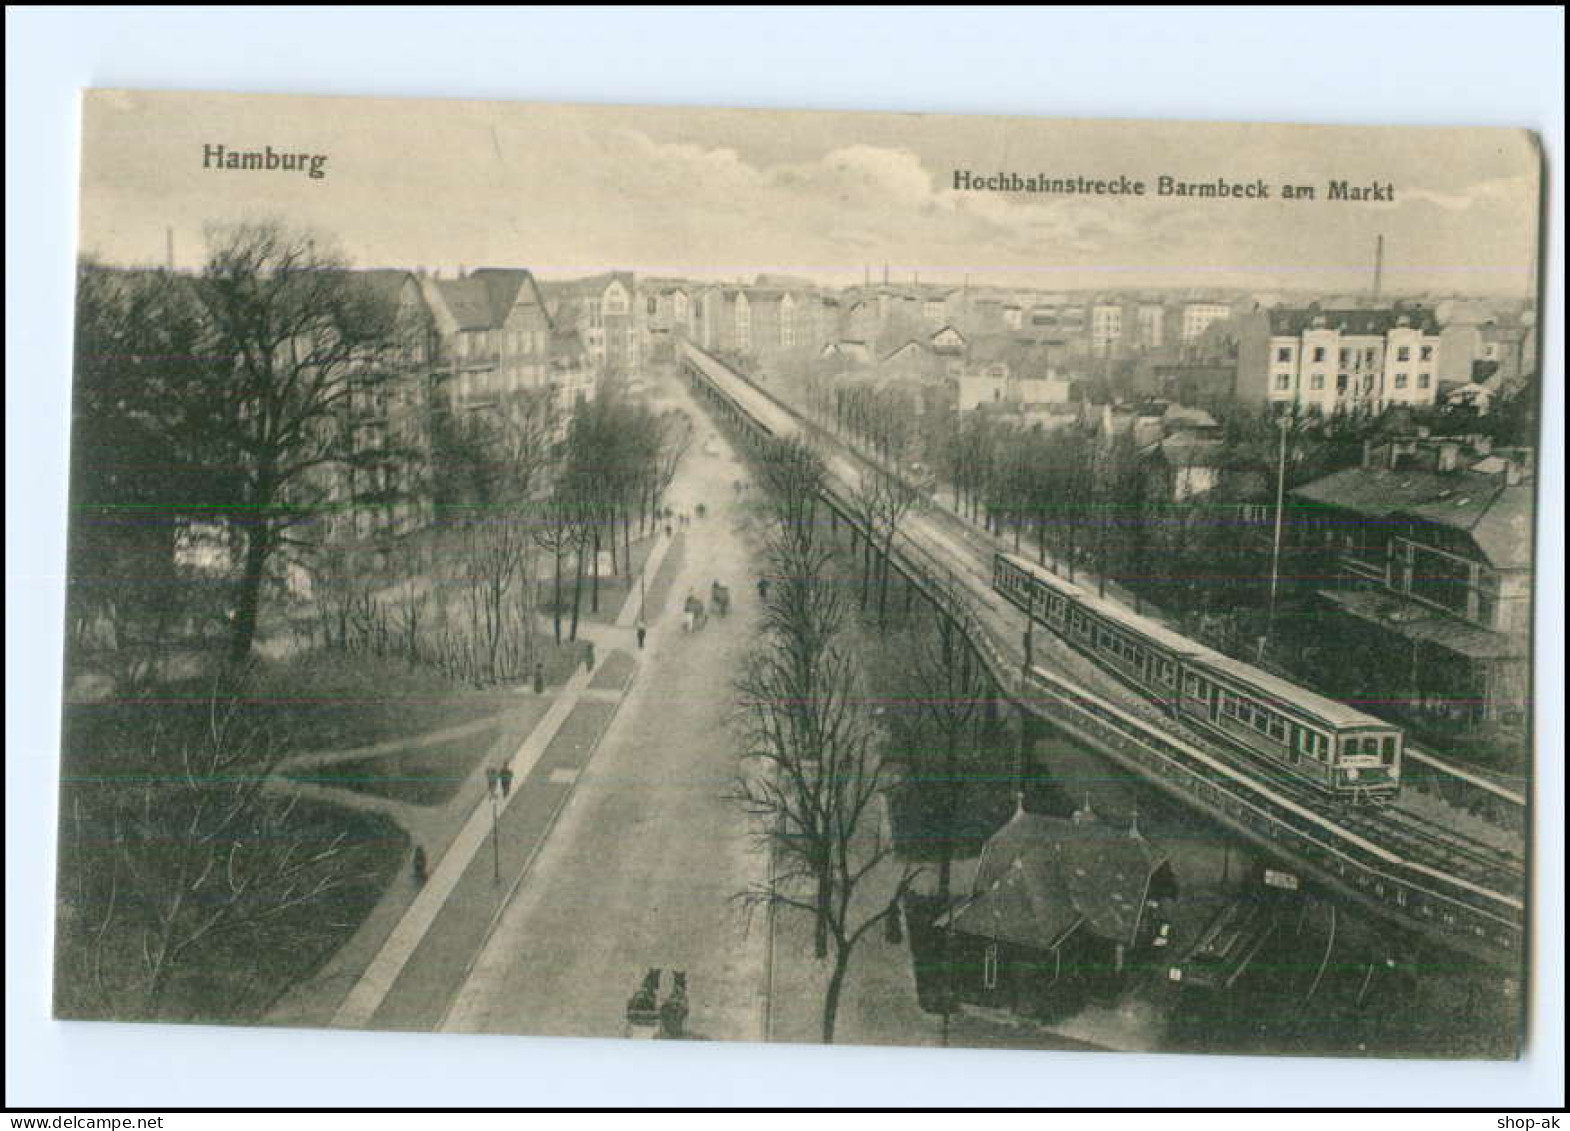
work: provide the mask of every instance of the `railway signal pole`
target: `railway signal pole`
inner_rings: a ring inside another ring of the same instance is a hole
[[[1280,437],[1277,483],[1266,633],[1264,639],[1265,647],[1269,646],[1274,632],[1279,583],[1280,563],[1283,536],[1284,500],[1288,438],[1292,424],[1290,416],[1283,414],[1277,421]]]

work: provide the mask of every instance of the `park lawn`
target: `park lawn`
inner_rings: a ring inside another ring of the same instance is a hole
[[[400,661],[334,652],[319,652],[257,666],[246,690],[246,715],[271,729],[288,750],[298,752],[353,748],[454,726],[505,709],[513,697],[502,690],[477,690],[425,668],[413,668]]]
[[[498,729],[489,727],[477,733],[433,745],[406,749],[395,753],[352,760],[290,774],[290,780],[321,786],[343,788],[404,803],[425,806],[439,806],[451,801],[477,765],[490,751],[499,733]],[[539,700],[542,714],[545,701]]]
[[[600,578],[598,585],[599,590],[598,611],[590,611],[590,597],[594,581],[590,578],[584,578],[579,616],[588,623],[614,624],[631,592],[636,592],[637,579],[662,534],[634,537],[631,546],[632,567],[630,571],[617,559],[622,568],[617,574]],[[564,578],[562,590],[564,610],[570,617],[572,597],[572,578],[570,574]],[[544,614],[550,613],[551,585],[548,580],[543,584],[540,611]]]

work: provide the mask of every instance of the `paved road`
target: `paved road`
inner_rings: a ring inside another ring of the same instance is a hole
[[[680,398],[698,425],[697,437],[668,496],[679,509],[704,503],[709,514],[689,525],[681,574],[662,617],[653,623],[634,686],[526,878],[445,1017],[447,1030],[590,1036],[623,1036],[625,1003],[648,966],[687,970],[691,989],[690,1032],[702,1038],[760,1040],[763,1036],[765,933],[761,917],[750,926],[730,898],[763,873],[764,862],[738,806],[722,797],[738,767],[729,729],[732,677],[754,629],[758,611],[751,581],[755,574],[732,484],[743,472],[722,436],[705,453],[710,421],[672,382],[670,396]],[[690,589],[705,597],[716,577],[732,588],[733,612],[690,637],[681,632],[680,603]]]

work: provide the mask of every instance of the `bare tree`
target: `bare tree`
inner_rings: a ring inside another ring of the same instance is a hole
[[[799,438],[772,441],[763,448],[760,461],[760,480],[769,498],[783,536],[811,543],[815,541],[817,505],[826,481],[826,472],[821,455],[808,441]]]
[[[374,472],[395,455],[385,445],[363,446],[356,441],[355,415],[376,402],[379,388],[392,378],[400,343],[395,306],[355,280],[341,257],[320,248],[315,237],[267,221],[209,229],[209,259],[196,288],[210,329],[212,357],[227,370],[225,389],[229,409],[220,433],[242,478],[241,497],[231,513],[234,524],[245,532],[245,553],[236,601],[230,652],[234,662],[248,657],[256,631],[262,584],[272,553],[289,542],[289,529],[318,516],[320,506],[342,482],[335,474],[359,464]]]
[[[920,499],[918,492],[901,478],[892,474],[876,473],[870,488],[869,495],[872,529],[881,543],[881,576],[879,590],[878,621],[880,628],[886,624],[887,599],[894,543],[902,521]]]
[[[536,544],[553,557],[552,614],[555,644],[562,644],[562,602],[563,558],[580,543],[580,534],[577,514],[570,495],[571,484],[559,481],[551,496],[542,503],[532,529]]]
[[[495,514],[468,525],[465,531],[463,558],[471,633],[483,649],[485,677],[494,682],[502,677],[500,654],[504,639],[512,624],[513,590],[521,582],[528,560],[529,533],[520,515],[514,512]]]
[[[888,667],[893,675],[892,699],[915,706],[913,711],[893,716],[891,726],[897,736],[896,748],[904,752],[905,781],[936,801],[937,830],[932,840],[939,850],[939,907],[950,907],[952,862],[956,854],[956,829],[964,778],[962,764],[970,760],[966,740],[982,717],[987,691],[986,675],[960,628],[948,617],[940,614],[931,625],[920,625],[916,641],[901,639]],[[943,933],[943,1020],[945,1044],[953,998],[948,957],[948,932]]]
[[[769,879],[740,894],[745,905],[790,907],[812,916],[817,957],[833,957],[822,1013],[822,1041],[832,1043],[841,994],[854,949],[870,930],[896,914],[913,874],[907,869],[898,878],[893,898],[879,908],[867,910],[864,883],[892,855],[892,846],[867,832],[878,817],[875,804],[892,779],[878,751],[878,731],[859,686],[857,661],[837,641],[844,610],[842,593],[823,575],[829,553],[786,526],[774,540],[774,567],[782,578],[769,601],[766,636],[749,658],[737,683],[749,772],[742,775],[732,795],[759,823],[759,832],[783,866],[773,868]]]
[[[123,1008],[138,1016],[158,1017],[171,985],[189,969],[197,970],[207,949],[230,936],[299,926],[314,908],[329,908],[344,889],[365,878],[357,873],[360,852],[341,835],[321,843],[305,841],[292,820],[296,803],[271,794],[264,789],[276,759],[276,749],[262,732],[248,728],[237,718],[239,699],[213,695],[207,732],[166,750],[155,737],[146,765],[168,767],[167,772],[147,772],[133,785],[118,783],[110,803],[107,897],[93,935],[93,974],[113,1010]],[[137,962],[106,958],[106,952],[136,955]],[[124,981],[109,985],[105,965]]]

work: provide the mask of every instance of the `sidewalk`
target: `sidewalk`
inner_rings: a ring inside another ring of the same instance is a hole
[[[579,635],[597,645],[604,657],[599,676],[614,668],[626,671],[618,687],[607,687],[605,681],[581,666],[555,695],[548,710],[506,763],[516,782],[508,798],[480,801],[331,1019],[336,1027],[436,1028],[510,894],[520,882],[624,695],[636,663],[627,652],[605,647],[631,634],[624,628],[637,622],[642,602],[636,588],[628,596],[613,628],[585,625]],[[644,562],[643,583],[661,566],[673,540],[663,538]]]

